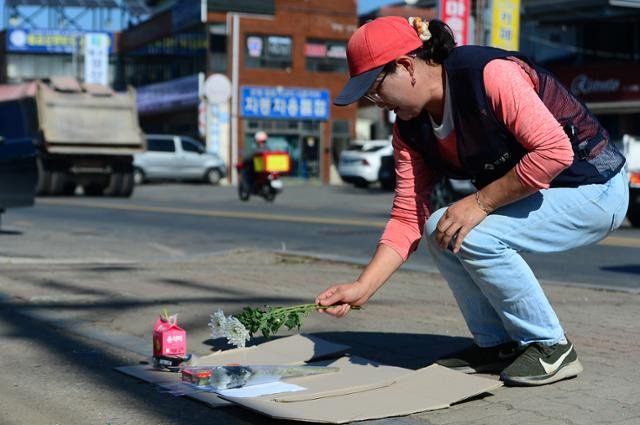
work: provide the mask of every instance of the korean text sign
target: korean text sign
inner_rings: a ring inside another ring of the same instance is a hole
[[[87,83],[91,83],[104,85],[108,85],[109,69],[109,48],[110,42],[107,34],[97,33],[85,33],[84,50],[85,55],[84,80]]]
[[[453,31],[456,39],[457,45],[466,45],[469,41],[469,27],[470,5],[470,0],[440,0],[439,12],[440,19],[449,25]]]
[[[81,50],[85,41],[85,32],[74,30],[40,29],[29,29],[15,28],[7,30],[7,51],[14,52],[41,53],[70,54]],[[109,54],[114,54],[114,46],[113,33],[106,32],[104,33],[108,38],[108,50]]]
[[[491,42],[491,46],[509,50],[518,50],[519,42],[520,0],[493,0],[492,13]]]
[[[329,116],[330,103],[329,98],[329,91],[323,89],[319,90],[315,89],[271,87],[243,86],[241,90],[241,116],[246,117],[284,119],[327,120]]]

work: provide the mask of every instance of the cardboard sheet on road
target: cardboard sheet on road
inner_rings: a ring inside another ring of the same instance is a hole
[[[215,407],[225,405],[228,401],[274,418],[326,423],[338,423],[405,415],[448,407],[452,404],[495,389],[501,386],[501,382],[482,377],[467,375],[437,365],[433,365],[417,370],[385,365],[356,356],[343,356],[336,359],[326,360],[329,356],[337,357],[343,354],[348,347],[306,335],[296,335],[243,349],[230,350],[199,358],[198,365],[222,365],[231,363],[248,364],[299,364],[305,362],[318,365],[339,366],[339,372],[306,377],[287,379],[287,382],[302,386],[305,390],[297,392],[274,394],[247,398],[218,396],[212,393],[199,393],[189,396]],[[177,382],[180,378],[178,374],[154,371],[147,366],[131,366],[117,369],[122,372],[153,383]]]
[[[199,358],[192,364],[203,366],[216,366],[230,364],[260,365],[283,364],[298,364],[330,357],[335,358],[350,350],[349,346],[326,341],[313,336],[297,334],[289,337],[276,339],[251,347],[223,351]],[[151,365],[121,366],[115,370],[156,385],[177,383],[181,382],[181,374],[156,370]],[[232,404],[219,398],[215,393],[195,393],[189,397],[202,401],[213,407],[220,407]]]

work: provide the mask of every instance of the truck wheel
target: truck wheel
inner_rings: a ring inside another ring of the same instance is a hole
[[[69,190],[72,184],[69,180],[65,172],[55,171],[51,173],[51,177],[49,191],[49,195],[57,196],[69,194]],[[72,189],[75,190],[75,184]]]
[[[117,196],[120,190],[121,182],[122,178],[120,173],[114,173],[110,175],[108,184],[104,187],[103,194],[105,196]]]
[[[57,171],[51,173],[51,180],[49,190],[49,194],[54,196],[67,195],[67,196],[75,194],[76,183],[70,178],[68,174],[64,172]]]
[[[122,184],[122,173],[112,173],[109,178],[109,181],[103,192],[103,196],[110,196],[114,197],[119,195]]]
[[[37,163],[38,175],[36,187],[35,192],[37,196],[45,196],[49,194],[51,183],[51,172],[45,169],[41,161],[38,158]]]
[[[133,192],[135,183],[134,180],[134,176],[133,171],[129,173],[123,173],[121,179],[121,183],[120,190],[118,196],[123,197],[130,197]]]
[[[83,186],[83,189],[85,196],[102,196],[106,185],[102,183],[98,183],[94,182],[90,183]]]

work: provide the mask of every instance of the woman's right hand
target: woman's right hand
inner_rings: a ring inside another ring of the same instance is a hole
[[[334,285],[328,288],[316,297],[315,303],[322,306],[334,306],[327,309],[319,309],[318,312],[325,312],[336,317],[343,317],[349,312],[351,304],[359,306],[365,304],[370,297],[367,285],[357,281],[352,283],[338,284]]]

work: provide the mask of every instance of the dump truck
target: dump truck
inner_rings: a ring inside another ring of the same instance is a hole
[[[125,93],[118,93],[105,86],[81,83],[70,77],[53,77],[22,84],[0,85],[0,134],[9,139],[32,139],[38,153],[37,161],[38,177],[35,191],[38,196],[73,195],[79,185],[85,194],[92,196],[109,196],[128,197],[132,194],[134,186],[133,171],[133,154],[143,152],[145,148],[145,140],[138,122],[134,89],[129,88]]]

